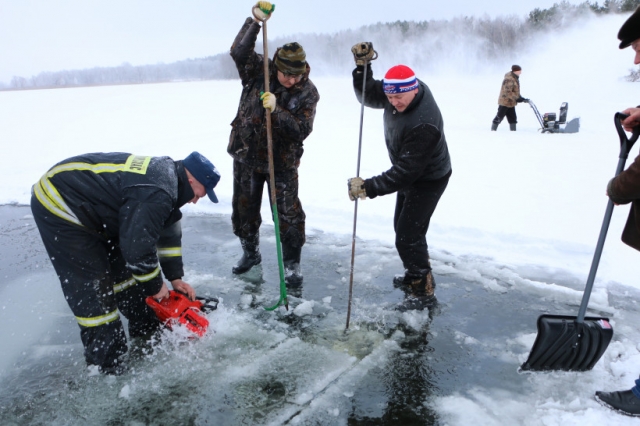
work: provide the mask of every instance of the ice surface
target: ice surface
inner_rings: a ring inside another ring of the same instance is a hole
[[[394,248],[392,195],[359,202],[351,331],[344,334],[354,208],[346,194],[346,180],[355,174],[359,112],[348,77],[313,79],[322,95],[313,132],[306,142],[300,172],[300,196],[307,215],[307,243],[303,251],[304,289],[290,296],[290,311],[263,312],[262,307],[278,300],[278,279],[269,204],[263,202],[263,267],[239,279],[229,272],[241,253],[230,227],[232,173],[226,145],[236,105],[211,99],[237,100],[241,88],[237,80],[0,93],[1,136],[5,153],[0,160],[0,203],[28,205],[31,186],[51,165],[66,157],[89,151],[121,151],[183,158],[195,149],[212,159],[223,176],[216,190],[220,204],[201,202],[184,210],[186,277],[201,295],[222,296],[219,309],[210,314],[211,332],[196,342],[174,332],[155,345],[152,353],[134,358],[130,374],[113,379],[97,375],[85,367],[77,330],[26,207],[1,207],[0,238],[0,343],[0,418],[20,424],[152,423],[160,419],[167,424],[340,424],[385,421],[389,424],[428,424],[623,425],[635,422],[598,405],[593,398],[594,391],[628,389],[639,376],[638,300],[638,253],[618,241],[629,207],[616,207],[591,300],[590,313],[611,316],[615,339],[593,371],[580,373],[516,374],[536,337],[535,320],[540,313],[576,314],[606,205],[605,188],[614,171],[619,147],[612,121],[615,112],[638,104],[636,85],[622,81],[632,64],[632,52],[617,50],[615,35],[624,17],[616,16],[588,22],[555,38],[538,40],[543,49],[523,53],[522,94],[535,100],[541,111],[555,111],[563,100],[569,102],[569,118],[580,117],[582,126],[578,134],[541,135],[535,117],[525,104],[518,106],[518,132],[509,132],[505,123],[490,133],[502,73],[431,75],[415,70],[431,88],[442,110],[454,174],[433,218],[428,236],[440,307],[428,312],[398,314],[393,308],[403,296],[391,287],[392,276],[403,271]],[[389,168],[379,111],[365,110],[361,176],[370,177]],[[385,71],[374,66],[378,78]]]

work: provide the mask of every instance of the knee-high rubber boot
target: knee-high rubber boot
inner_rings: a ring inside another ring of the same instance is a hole
[[[259,249],[259,237],[258,235],[251,237],[246,239],[240,238],[241,245],[243,250],[243,255],[237,264],[232,269],[233,274],[241,274],[249,271],[252,267],[261,263],[261,255]]]
[[[293,286],[297,286],[301,285],[303,281],[303,277],[300,270],[301,247],[293,247],[286,243],[282,243],[283,260],[285,272],[285,281],[287,285]]]
[[[492,122],[491,129],[491,131],[496,131],[498,127],[498,123]]]
[[[512,123],[508,124],[510,125],[510,130],[512,131],[516,131],[516,123]]]

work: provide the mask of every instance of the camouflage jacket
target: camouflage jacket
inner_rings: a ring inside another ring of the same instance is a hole
[[[268,154],[265,110],[260,99],[260,93],[264,91],[264,71],[263,56],[255,52],[255,42],[261,26],[248,17],[233,43],[230,53],[237,67],[243,88],[236,117],[231,123],[232,129],[227,151],[235,159],[264,172],[268,171]],[[270,81],[270,91],[277,97],[277,107],[271,115],[274,163],[275,169],[298,167],[303,151],[303,142],[312,131],[319,94],[314,84],[309,79],[310,68],[307,62],[307,70],[300,81],[288,90],[278,82],[276,68],[269,59]]]
[[[498,104],[504,106],[512,108],[516,106],[517,102],[520,98],[520,93],[519,76],[510,70],[509,72],[505,74],[500,93],[498,101]]]

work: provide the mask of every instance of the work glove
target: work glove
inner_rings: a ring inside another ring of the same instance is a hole
[[[261,94],[260,99],[261,99],[263,103],[263,108],[268,109],[272,112],[275,110],[276,106],[276,98],[274,94],[270,92],[265,92]]]
[[[365,60],[369,62],[377,58],[377,52],[373,48],[372,42],[362,42],[354,45],[351,49],[352,53],[353,53],[355,62],[357,66],[363,66],[365,61]]]
[[[348,180],[349,198],[353,201],[355,201],[357,197],[364,200],[367,197],[363,179],[359,177],[355,177]]]
[[[260,21],[265,21],[270,18],[271,14],[275,9],[275,5],[267,1],[259,1],[253,6],[252,10],[253,16]]]

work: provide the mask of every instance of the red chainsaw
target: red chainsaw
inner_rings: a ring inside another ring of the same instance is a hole
[[[218,302],[218,298],[210,298],[196,297],[196,300],[192,301],[183,293],[171,290],[169,296],[159,301],[150,296],[146,298],[146,303],[153,309],[160,321],[164,323],[169,329],[172,329],[172,325],[181,324],[197,336],[202,337],[206,332],[209,325],[209,320],[203,314],[217,309]]]

